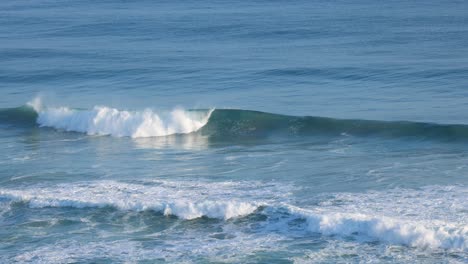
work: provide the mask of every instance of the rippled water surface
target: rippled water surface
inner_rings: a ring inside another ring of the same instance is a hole
[[[468,85],[468,4],[463,1],[266,1],[1,1],[0,7],[0,262],[10,263],[450,263],[468,262]]]

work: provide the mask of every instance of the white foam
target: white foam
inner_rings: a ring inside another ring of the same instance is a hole
[[[461,186],[428,186],[420,189],[394,189],[382,191],[376,191],[361,193],[346,193],[326,194],[326,198],[315,207],[306,208],[300,208],[292,206],[285,206],[290,213],[306,220],[309,231],[331,236],[340,236],[345,237],[350,236],[362,241],[374,240],[390,244],[403,245],[425,249],[444,249],[468,251],[468,224],[467,219],[468,198],[468,188]]]
[[[413,221],[425,221],[430,220],[433,222],[448,222],[460,225],[467,225],[468,192],[468,188],[463,186],[428,186],[418,189],[406,189],[398,188],[381,191],[372,191],[361,193],[337,193],[322,200],[319,206],[321,208],[336,212],[353,213],[357,212],[368,215],[383,215],[404,220]]]
[[[309,231],[320,233],[326,235],[355,236],[359,239],[373,239],[392,244],[399,244],[422,248],[436,248],[468,250],[468,226],[462,226],[449,223],[433,223],[413,221],[409,221],[383,216],[374,216],[356,213],[356,214],[332,212],[324,212],[301,209],[302,208],[289,207],[290,213],[306,219]]]
[[[131,210],[135,211],[152,210],[164,213],[166,215],[174,215],[183,219],[192,219],[203,217],[226,219],[247,215],[255,211],[263,202],[251,200],[233,197],[232,192],[244,193],[244,197],[249,197],[249,191],[243,191],[235,187],[214,183],[195,184],[164,182],[156,182],[152,184],[133,184],[114,181],[99,181],[97,182],[89,182],[59,185],[50,187],[35,187],[22,190],[0,189],[0,198],[25,202],[32,208],[55,207],[73,207],[77,208],[96,207],[100,208],[110,206],[123,210]]]
[[[38,97],[28,104],[35,109],[38,114],[37,123],[41,126],[77,132],[86,133],[90,135],[109,135],[117,137],[131,137],[135,138],[164,136],[176,134],[186,134],[194,132],[203,127],[208,121],[213,110],[205,111],[186,111],[182,109],[175,109],[169,112],[158,113],[150,109],[139,111],[125,111],[103,106],[97,106],[90,110],[77,110],[66,107],[45,107]]]
[[[446,250],[421,250],[401,245],[396,245],[369,243],[362,243],[357,241],[333,240],[329,240],[320,247],[313,250],[307,249],[296,256],[292,258],[294,264],[329,263],[435,263],[466,264],[466,259],[463,252],[451,252],[447,254]]]
[[[154,263],[163,260],[172,263],[187,263],[201,262],[232,263],[247,262],[253,253],[268,251],[279,247],[276,243],[280,238],[274,235],[268,235],[260,236],[232,231],[229,239],[217,239],[191,229],[185,229],[183,234],[171,234],[174,236],[166,237],[156,245],[150,246],[145,246],[140,242],[129,240],[106,241],[106,237],[97,237],[98,241],[79,241],[68,239],[44,246],[34,247],[36,244],[31,245],[31,249],[9,259],[5,258],[5,262],[24,262],[45,263],[98,262],[104,258],[113,263],[126,263],[145,262]],[[152,239],[158,240],[157,236]]]
[[[152,210],[184,219],[192,219],[202,217],[229,219],[250,214],[262,207],[261,213],[267,215],[267,220],[259,222],[260,233],[265,234],[277,233],[286,238],[293,233],[300,236],[310,233],[319,233],[332,240],[337,236],[346,240],[351,237],[353,241],[361,242],[376,241],[392,245],[402,245],[424,249],[441,249],[466,252],[468,248],[468,227],[466,209],[466,196],[467,188],[461,186],[429,187],[417,190],[397,189],[364,193],[347,193],[329,194],[317,205],[310,207],[299,207],[290,205],[290,187],[275,183],[255,182],[157,181],[145,181],[131,183],[112,181],[100,181],[62,184],[51,186],[37,186],[20,189],[0,189],[0,200],[27,202],[30,207],[40,208],[45,207],[104,207],[111,206],[118,209],[135,211]],[[298,225],[297,218],[306,220]]]

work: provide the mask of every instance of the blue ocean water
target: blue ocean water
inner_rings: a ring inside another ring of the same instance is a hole
[[[466,263],[468,259],[468,96],[468,3],[464,1],[204,1],[6,1],[0,2],[0,263],[437,263]]]

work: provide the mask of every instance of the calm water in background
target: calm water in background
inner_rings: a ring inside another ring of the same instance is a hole
[[[440,2],[436,1],[227,1],[99,1],[1,1],[0,10],[0,262],[62,263],[67,262],[166,262],[333,263],[338,262],[441,263],[466,263],[468,256],[468,114],[468,4],[463,1]]]

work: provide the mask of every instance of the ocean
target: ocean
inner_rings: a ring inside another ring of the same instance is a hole
[[[334,0],[172,1],[8,0],[0,2],[0,263],[468,263],[468,1],[408,1]]]

